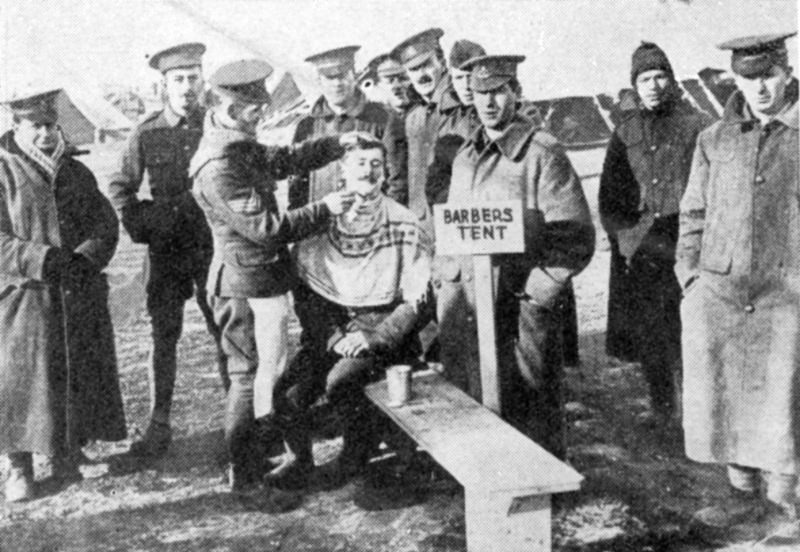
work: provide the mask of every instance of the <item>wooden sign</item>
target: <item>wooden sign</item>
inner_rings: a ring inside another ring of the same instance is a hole
[[[524,235],[522,201],[473,201],[433,205],[434,225],[436,240],[436,253],[447,255],[485,255],[505,253],[524,253]]]
[[[524,253],[524,229],[522,201],[473,201],[434,205],[434,225],[437,255],[469,255],[473,256],[476,319],[478,328],[482,403],[496,413],[500,413],[500,391],[496,344],[495,311],[495,300],[491,254]]]

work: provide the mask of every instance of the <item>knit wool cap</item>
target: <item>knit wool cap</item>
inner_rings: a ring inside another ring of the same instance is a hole
[[[639,47],[635,50],[632,56],[631,73],[631,83],[635,86],[636,79],[642,72],[659,69],[666,71],[674,79],[674,73],[672,67],[664,51],[654,43],[643,41]]]

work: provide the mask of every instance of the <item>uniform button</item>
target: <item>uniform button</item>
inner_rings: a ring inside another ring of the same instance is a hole
[[[657,145],[652,145],[650,148],[651,151],[656,151],[657,149]]]
[[[474,320],[474,316],[470,315],[469,314],[466,318],[467,321],[469,322],[473,322]]]
[[[472,276],[471,274],[467,274],[464,278],[464,280],[468,282],[472,280]]]
[[[660,212],[657,212],[654,214],[654,218],[658,219],[661,218],[662,214]]]
[[[658,184],[659,180],[658,178],[653,178],[652,183],[654,185]]]
[[[762,184],[765,180],[763,176],[761,175],[757,175],[755,179],[755,182],[758,184]]]
[[[751,304],[749,304],[744,307],[744,311],[747,313],[753,313],[755,309],[753,305]]]

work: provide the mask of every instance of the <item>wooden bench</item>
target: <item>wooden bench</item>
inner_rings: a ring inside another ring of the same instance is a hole
[[[387,382],[381,381],[367,386],[366,393],[370,400],[391,418],[464,487],[467,548],[469,552],[526,552],[551,550],[551,531],[550,494],[578,490],[583,478],[578,472],[556,458],[435,372],[428,370],[413,374],[413,396],[411,401],[400,407],[388,406]]]

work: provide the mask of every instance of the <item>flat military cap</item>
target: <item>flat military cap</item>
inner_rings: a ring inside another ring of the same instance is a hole
[[[486,55],[486,51],[481,45],[465,39],[462,39],[455,42],[450,52],[449,61],[450,67],[458,68],[467,61],[473,58]]]
[[[439,39],[443,36],[444,32],[441,28],[432,28],[414,35],[397,45],[391,52],[392,56],[399,60],[402,65],[406,68],[413,68],[418,66],[435,56],[440,49]]]
[[[231,62],[223,65],[214,72],[209,79],[209,84],[217,91],[244,103],[255,104],[261,104],[270,102],[271,98],[266,88],[265,79],[272,74],[273,68],[266,62],[254,59]]]
[[[389,54],[384,54],[373,59],[370,63],[374,65],[374,70],[377,77],[384,78],[388,78],[392,76],[403,75],[405,70],[399,61]]]
[[[459,67],[460,70],[471,71],[471,88],[477,92],[485,92],[496,89],[517,76],[517,68],[518,64],[525,60],[525,56],[519,55],[482,55],[468,60]]]
[[[357,74],[357,81],[360,83],[368,79],[376,80],[378,76],[378,68],[387,63],[391,58],[389,54],[380,54],[369,61],[365,67]],[[399,62],[393,61],[394,65],[398,67],[401,72],[404,70],[400,67]]]
[[[724,42],[718,45],[720,49],[732,51],[731,69],[736,73],[749,78],[763,74],[774,65],[785,65],[788,61],[788,54],[785,44],[785,40],[797,34],[795,31],[787,33],[779,33],[741,37]]]
[[[164,73],[169,70],[177,68],[199,66],[202,62],[202,56],[206,50],[205,44],[194,42],[192,43],[185,43],[173,46],[157,52],[151,55],[148,62],[150,67]]]
[[[29,89],[18,93],[15,93],[1,102],[14,115],[20,118],[47,124],[56,122],[58,118],[57,97],[61,89],[35,90]]]
[[[307,57],[305,61],[313,64],[320,73],[328,77],[335,77],[355,68],[355,54],[360,48],[360,46],[352,45],[329,50]]]

